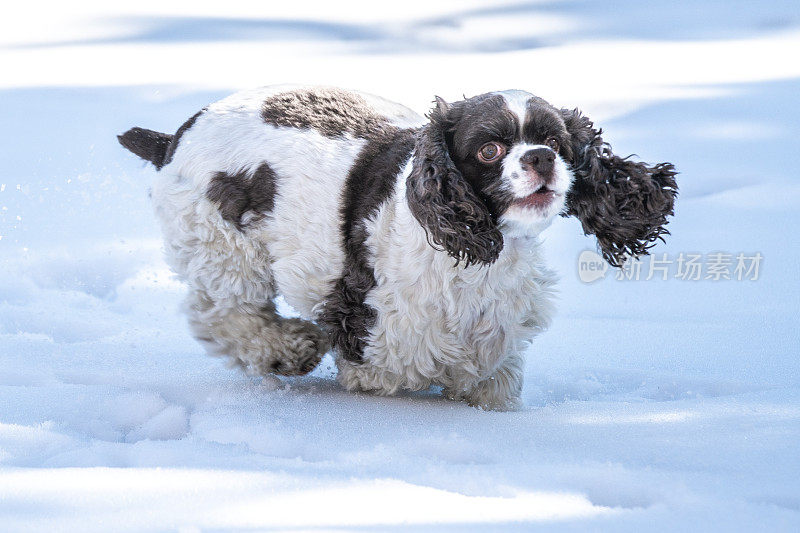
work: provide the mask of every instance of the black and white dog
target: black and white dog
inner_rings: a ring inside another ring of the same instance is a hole
[[[522,90],[488,93],[451,104],[439,99],[427,120],[407,108],[372,95],[332,88],[279,86],[241,92],[208,106],[184,123],[173,136],[135,127],[119,137],[121,144],[161,170],[151,194],[165,237],[167,262],[190,288],[186,306],[193,332],[211,353],[225,355],[254,373],[303,374],[312,370],[331,347],[335,351],[339,381],[348,389],[391,394],[401,389],[420,390],[435,384],[443,387],[447,396],[486,408],[505,409],[518,405],[522,384],[524,346],[551,322],[554,274],[544,266],[539,235],[558,214],[579,217],[585,233],[595,235],[606,261],[618,267],[627,257],[642,254],[662,236],[677,193],[674,167],[667,162],[653,166],[615,156],[591,121],[576,110],[559,109]],[[304,318],[281,318],[272,300],[279,294]]]

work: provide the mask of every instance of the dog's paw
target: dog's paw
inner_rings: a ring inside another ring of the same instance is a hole
[[[313,323],[299,319],[286,319],[281,327],[283,346],[276,346],[275,357],[268,368],[270,373],[288,376],[304,375],[312,371],[319,363],[330,347],[327,336],[324,332]]]

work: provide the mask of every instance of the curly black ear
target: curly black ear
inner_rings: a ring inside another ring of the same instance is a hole
[[[629,256],[646,255],[651,247],[669,233],[666,229],[667,217],[673,214],[674,204],[678,189],[675,179],[677,173],[671,163],[661,163],[653,166],[614,155],[609,145],[601,139],[602,130],[594,129],[592,122],[577,109],[571,110],[561,109],[562,115],[572,140],[567,150],[576,179],[567,195],[567,207],[565,216],[575,216],[581,221],[585,234],[595,234],[604,258],[613,266],[621,266]]]
[[[429,243],[436,248],[444,249],[457,263],[464,261],[466,266],[473,264],[490,264],[497,259],[503,246],[503,237],[487,207],[463,176],[450,157],[446,137],[455,125],[460,110],[457,104],[450,106],[437,96],[437,105],[430,114],[431,122],[422,129],[417,139],[413,159],[412,169],[406,183],[406,194],[409,207],[413,215],[425,230]]]

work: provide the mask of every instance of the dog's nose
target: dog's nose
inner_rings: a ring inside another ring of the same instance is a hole
[[[556,154],[549,148],[543,147],[530,150],[521,156],[520,161],[525,170],[534,170],[543,178],[548,176],[552,173]]]

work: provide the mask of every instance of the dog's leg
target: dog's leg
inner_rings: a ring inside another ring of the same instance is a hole
[[[328,337],[312,322],[291,318],[284,318],[277,314],[274,303],[275,292],[269,254],[256,226],[245,232],[222,219],[217,205],[205,198],[204,188],[198,191],[191,179],[164,173],[154,185],[152,197],[165,237],[165,257],[172,269],[189,287],[190,291],[185,303],[191,329],[197,339],[203,343],[210,354],[230,357],[233,362],[256,374],[276,373],[286,375],[305,374],[314,368],[328,348]]]
[[[228,356],[236,363],[252,373],[262,375],[270,373],[285,375],[303,375],[315,368],[329,347],[327,335],[312,322],[296,318],[285,318],[278,315],[275,306],[271,301],[261,306],[240,303],[233,305],[214,302],[205,291],[194,289],[190,293],[185,304],[190,326],[196,338],[203,343],[210,354]]]
[[[489,377],[462,391],[446,390],[445,395],[452,399],[466,401],[469,405],[489,410],[514,410],[520,408],[522,404],[520,397],[522,389],[524,362],[520,354],[509,355],[497,370]]]

